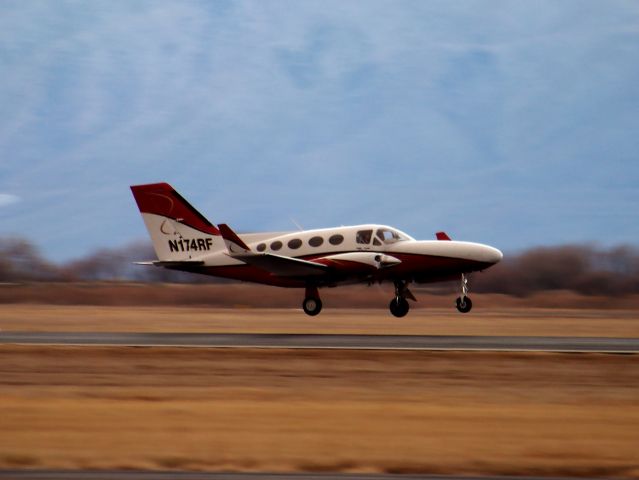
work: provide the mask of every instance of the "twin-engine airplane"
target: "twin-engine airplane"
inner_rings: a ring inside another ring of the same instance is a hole
[[[434,241],[418,241],[397,229],[382,225],[371,224],[294,232],[237,234],[226,224],[213,225],[166,182],[130,187],[152,240],[158,261],[138,263],[177,270],[284,287],[305,288],[305,297],[302,304],[304,312],[309,315],[317,315],[322,309],[318,288],[363,282],[370,284],[386,281],[393,282],[396,291],[388,307],[395,317],[404,317],[409,311],[408,299],[417,301],[407,286],[412,282],[422,283],[461,279],[461,295],[456,300],[456,308],[463,313],[469,312],[473,306],[468,294],[466,274],[486,269],[500,261],[503,256],[499,250],[483,244],[453,241],[443,232],[438,232]]]

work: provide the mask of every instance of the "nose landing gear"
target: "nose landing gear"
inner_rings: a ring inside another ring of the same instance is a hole
[[[471,311],[472,307],[472,303],[471,298],[467,296],[469,288],[468,287],[468,281],[465,276],[465,274],[461,274],[461,289],[462,293],[461,296],[456,299],[456,307],[459,312],[463,313],[467,313]]]

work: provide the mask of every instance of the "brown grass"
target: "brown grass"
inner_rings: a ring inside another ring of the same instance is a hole
[[[221,308],[299,308],[303,297],[303,289],[288,289],[252,284],[211,284],[205,285],[105,282],[82,282],[78,283],[46,283],[0,284],[0,304],[86,305],[99,306],[201,306]],[[500,294],[471,293],[476,306],[503,308],[561,308],[572,309],[639,310],[639,295],[611,296],[583,295],[570,291],[535,292],[525,298]],[[358,285],[324,289],[319,290],[326,308],[352,308],[387,309],[394,290],[390,283],[372,286]],[[410,287],[420,301],[413,304],[413,309],[451,308],[458,293],[457,283],[442,284],[436,291],[432,287],[416,286]],[[481,275],[476,282],[481,283]]]
[[[607,476],[639,478],[639,355],[288,350],[6,346],[0,346],[0,468],[102,468],[309,471]],[[162,287],[167,294],[158,306],[101,305],[101,298],[115,298],[110,286],[82,286],[72,295],[97,293],[82,306],[40,304],[42,297],[32,303],[0,305],[0,331],[109,331],[325,333],[506,335],[639,336],[637,307],[627,299],[624,310],[590,299],[597,308],[587,309],[570,294],[558,294],[530,309],[526,299],[476,294],[474,311],[466,316],[453,311],[450,297],[421,294],[419,306],[403,319],[396,319],[382,309],[331,309],[335,297],[324,295],[326,310],[318,317],[308,318],[298,309],[212,308],[199,301],[171,307],[170,299],[216,293],[231,302],[239,298],[270,304],[282,301],[263,296],[257,301],[238,285],[193,293],[190,286]],[[121,291],[154,303],[158,290],[133,285]],[[388,291],[364,288],[363,293],[373,293],[384,308]],[[297,298],[299,291],[264,289]],[[346,292],[340,301],[358,303],[351,297]]]
[[[639,355],[360,351],[319,351],[96,347],[49,347],[1,346],[0,359],[0,467],[202,469],[260,471],[340,471],[426,473],[566,475],[639,477]]]
[[[604,310],[495,307],[483,304],[480,296],[473,311],[466,315],[458,313],[452,306],[445,308],[413,309],[406,318],[398,319],[385,310],[359,309],[339,309],[327,307],[318,317],[308,317],[299,309],[225,309],[201,307],[168,307],[74,306],[46,305],[0,305],[0,331],[46,331],[161,332],[285,333],[399,334],[446,335],[515,335],[639,337],[639,317],[634,310]]]

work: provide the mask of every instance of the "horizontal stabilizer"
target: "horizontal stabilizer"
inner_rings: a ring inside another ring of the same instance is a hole
[[[445,233],[447,232],[439,231],[441,232],[437,232],[436,235],[437,240],[444,241],[451,241],[451,238]]]

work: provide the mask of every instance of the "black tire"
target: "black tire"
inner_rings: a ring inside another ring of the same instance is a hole
[[[463,313],[467,313],[471,311],[472,307],[472,302],[470,298],[471,297],[466,296],[463,300],[462,300],[461,296],[456,299],[456,307],[459,312]]]
[[[303,304],[303,309],[306,314],[310,316],[314,316],[319,314],[322,309],[322,301],[318,298],[309,297],[304,299]]]
[[[405,316],[408,312],[410,308],[408,301],[404,298],[399,297],[392,299],[389,305],[390,312],[396,317],[400,318]]]

